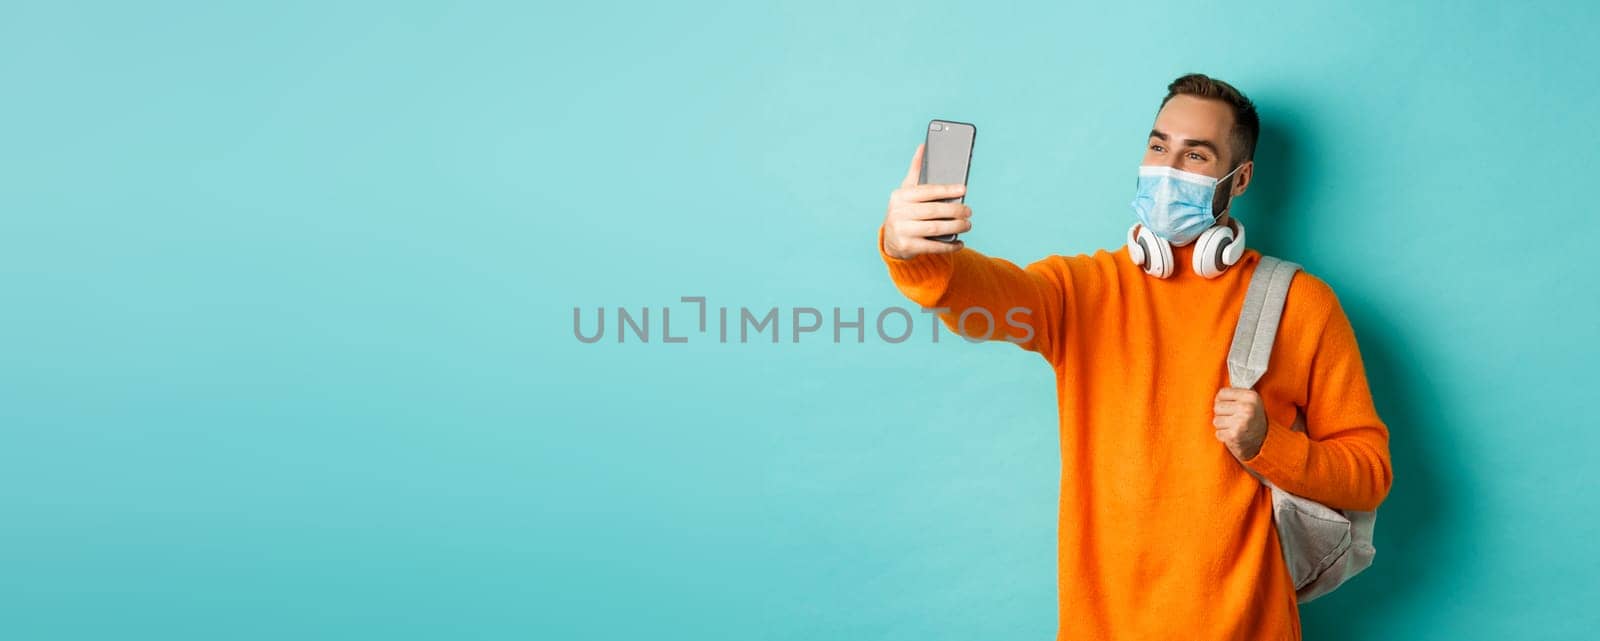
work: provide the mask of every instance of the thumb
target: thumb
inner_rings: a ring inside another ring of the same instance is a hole
[[[919,184],[922,165],[925,147],[925,143],[918,145],[913,157],[910,167],[906,176],[903,180],[901,187],[908,188]]]

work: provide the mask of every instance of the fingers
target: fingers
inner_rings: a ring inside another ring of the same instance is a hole
[[[887,216],[887,221],[894,223],[948,219],[967,219],[971,217],[971,209],[964,204],[956,203],[896,203],[891,206]]]
[[[1247,416],[1255,412],[1260,403],[1258,393],[1252,390],[1236,388],[1222,388],[1216,395],[1213,406],[1213,413],[1220,415],[1232,415]]]
[[[1251,436],[1253,430],[1265,429],[1266,416],[1259,393],[1251,389],[1226,387],[1219,390],[1215,397],[1213,405],[1213,422],[1215,438],[1226,445],[1229,451],[1242,460],[1253,455],[1260,443],[1259,436]]]
[[[1254,390],[1242,388],[1224,387],[1219,390],[1216,397],[1219,400],[1251,401],[1259,395]]]
[[[895,219],[907,221],[929,220],[953,218],[964,219],[971,218],[971,208],[961,203],[946,203],[935,202],[931,203],[903,203],[894,208]]]
[[[1214,401],[1214,412],[1220,414],[1247,414],[1260,404],[1259,394],[1253,390],[1237,388],[1222,388],[1216,395]]]
[[[897,231],[903,229],[905,235],[915,237],[925,237],[964,233],[972,228],[970,220],[966,218],[958,218],[951,220],[918,220],[908,221],[902,224]]]
[[[925,144],[919,144],[915,152],[908,172],[901,185],[902,188],[909,188],[917,185],[920,179],[921,168],[925,149]]]
[[[1230,430],[1219,429],[1215,431],[1214,436],[1218,442],[1222,443],[1227,451],[1235,457],[1243,460],[1239,450],[1242,446],[1236,437],[1236,433]]]
[[[910,185],[903,185],[891,195],[891,199],[903,202],[923,202],[961,197],[965,191],[965,186],[960,184],[934,184],[918,185],[914,183]]]
[[[1219,401],[1214,403],[1213,410],[1214,414],[1221,416],[1247,416],[1253,412],[1254,408],[1252,404],[1235,401]]]
[[[911,255],[952,253],[958,251],[964,247],[964,243],[960,239],[950,243],[928,240],[924,238],[908,238],[901,243],[907,253]]]

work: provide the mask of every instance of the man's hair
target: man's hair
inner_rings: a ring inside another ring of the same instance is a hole
[[[1252,159],[1260,128],[1259,116],[1254,105],[1244,94],[1228,83],[1202,74],[1192,73],[1181,76],[1170,83],[1167,94],[1160,104],[1163,108],[1172,97],[1179,95],[1189,95],[1222,101],[1232,108],[1234,119],[1230,134],[1230,146],[1233,156],[1231,165],[1236,166]]]

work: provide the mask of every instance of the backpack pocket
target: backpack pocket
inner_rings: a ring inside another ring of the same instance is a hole
[[[1313,582],[1330,568],[1341,562],[1352,547],[1352,523],[1344,514],[1320,504],[1272,487],[1274,518],[1287,564],[1297,590]]]

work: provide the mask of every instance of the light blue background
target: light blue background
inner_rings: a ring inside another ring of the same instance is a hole
[[[872,246],[876,227],[929,117],[969,120],[980,127],[971,179],[972,247],[1019,262],[1121,245],[1143,137],[1169,79],[1197,70],[1237,83],[1265,116],[1255,187],[1238,203],[1256,248],[1298,261],[1335,286],[1358,332],[1377,404],[1392,429],[1396,485],[1379,518],[1377,566],[1337,593],[1302,609],[1307,639],[1580,639],[1600,627],[1594,364],[1600,343],[1594,251],[1600,13],[1591,4],[1192,4],[861,2],[642,4],[7,3],[0,14],[0,514],[0,639],[1051,639],[1055,629],[1056,414],[1050,371],[1039,357],[1003,344],[931,343],[926,317],[910,342],[833,345],[828,331],[781,343],[724,344],[693,332],[680,296],[706,296],[714,308],[903,306]],[[573,307],[674,307],[676,344],[634,342],[582,344],[572,336]]]

